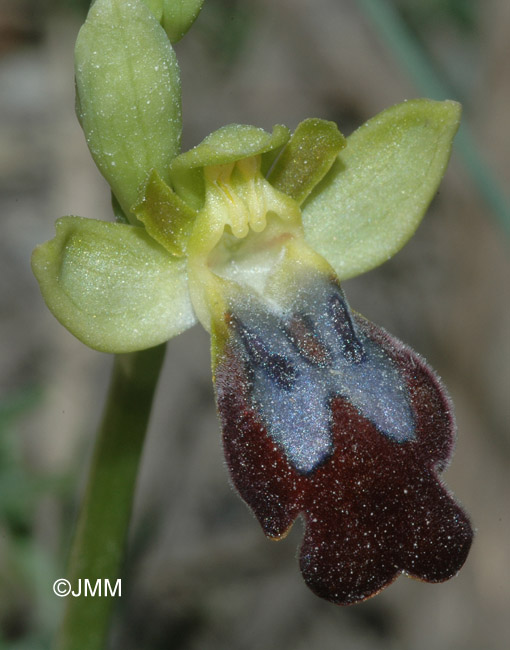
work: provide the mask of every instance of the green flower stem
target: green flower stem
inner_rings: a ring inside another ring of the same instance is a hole
[[[129,525],[136,482],[145,436],[156,386],[165,354],[165,344],[143,351],[115,356],[110,389],[93,457],[87,486],[70,555],[68,578],[75,592],[79,589],[79,579],[82,578],[82,596],[67,596],[64,618],[56,646],[57,650],[101,650],[105,646],[111,613],[115,600],[112,596],[84,596],[84,580],[88,579],[93,587],[100,578],[102,586],[107,578],[113,590],[120,572]]]

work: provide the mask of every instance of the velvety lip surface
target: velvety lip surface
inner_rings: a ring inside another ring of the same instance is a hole
[[[274,424],[260,405],[260,396],[254,388],[257,380],[257,364],[268,363],[267,355],[281,355],[276,368],[285,368],[286,382],[280,382],[280,389],[287,392],[288,398],[301,400],[295,408],[305,414],[317,406],[306,392],[292,394],[292,383],[306,365],[314,365],[315,372],[330,373],[339,362],[323,324],[294,315],[288,322],[299,320],[299,336],[305,341],[307,326],[314,343],[300,346],[294,337],[293,349],[302,362],[295,368],[283,346],[271,353],[271,341],[258,341],[260,358],[254,361],[253,343],[244,343],[239,322],[229,314],[230,335],[217,359],[215,375],[217,403],[222,423],[225,455],[233,483],[258,518],[266,535],[275,539],[284,536],[298,515],[303,514],[306,526],[300,557],[301,570],[308,586],[321,597],[342,605],[358,602],[376,594],[402,573],[431,582],[443,581],[455,575],[466,560],[473,534],[468,518],[438,478],[438,474],[446,465],[452,453],[455,429],[449,401],[437,377],[419,356],[380,328],[349,312],[353,331],[370,357],[376,355],[383,373],[390,369],[390,400],[393,393],[410,405],[410,415],[404,426],[412,426],[412,434],[399,437],[384,432],[369,407],[371,398],[358,397],[355,405],[349,394],[332,390],[321,405],[327,412],[325,452],[320,459],[313,451],[314,464],[310,470],[302,466],[293,454],[291,443],[275,437],[269,430]],[[330,301],[322,302],[341,344],[342,328],[335,324]],[[280,323],[276,327],[292,340],[293,332]],[[361,362],[361,354],[349,355],[351,366]],[[376,378],[360,385],[370,387],[383,381]],[[300,424],[306,427],[309,420],[305,415]],[[262,329],[272,326],[267,318]],[[267,380],[279,383],[278,377]],[[395,375],[400,383],[397,391]]]

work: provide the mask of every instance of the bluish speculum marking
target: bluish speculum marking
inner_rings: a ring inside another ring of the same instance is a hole
[[[296,296],[286,313],[276,314],[266,305],[252,297],[235,306],[232,320],[234,336],[248,370],[253,405],[273,441],[282,447],[289,462],[302,474],[311,473],[332,454],[330,399],[338,394],[346,399],[384,435],[400,443],[414,438],[414,419],[409,403],[406,386],[395,365],[381,347],[362,333],[356,324],[340,287],[322,274],[316,273],[297,285]]]
[[[278,353],[271,353],[265,344],[254,331],[250,330],[239,321],[236,321],[236,328],[252,363],[250,367],[261,367],[263,371],[275,386],[281,389],[290,391],[294,387],[296,378],[296,370],[289,359],[283,355]]]
[[[282,319],[250,300],[238,310],[233,322],[236,341],[245,359],[251,384],[251,395],[254,407],[274,442],[282,447],[290,463],[301,473],[308,473],[332,454],[332,443],[330,433],[330,414],[324,399],[324,387],[318,380],[319,376],[318,369],[304,359],[289,337]],[[285,359],[285,372],[283,376],[275,370],[274,358]]]
[[[329,309],[333,326],[339,336],[339,341],[344,358],[349,363],[354,364],[361,363],[365,357],[365,353],[363,345],[356,332],[354,326],[346,301],[338,293],[334,293],[329,300]]]

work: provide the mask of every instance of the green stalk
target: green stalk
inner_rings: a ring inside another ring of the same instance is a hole
[[[84,591],[85,578],[94,587],[99,578],[103,586],[106,578],[113,589],[119,576],[126,543],[138,470],[155,390],[165,353],[165,344],[148,350],[115,356],[110,388],[95,448],[86,489],[71,550],[68,571],[68,579],[75,593],[79,592],[79,579],[82,584],[81,596],[67,596],[63,621],[56,645],[56,650],[102,650],[105,646],[114,599],[111,595],[85,596]]]

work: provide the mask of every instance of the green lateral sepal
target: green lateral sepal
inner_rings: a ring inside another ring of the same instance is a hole
[[[155,346],[184,331],[196,322],[189,297],[185,260],[170,255],[140,227],[77,217],[65,217],[56,221],[56,238],[35,248],[32,258],[32,269],[40,285],[42,294],[49,308],[58,320],[81,341],[93,348],[104,352],[117,353],[131,352]]]
[[[453,138],[459,126],[461,106],[453,101],[440,102],[424,99],[418,99],[399,104],[384,111],[368,121],[349,137],[346,145],[323,180],[318,184],[302,207],[303,225],[308,243],[331,264],[341,280],[366,272],[387,260],[402,248],[415,231],[436,192],[449,160]]]

